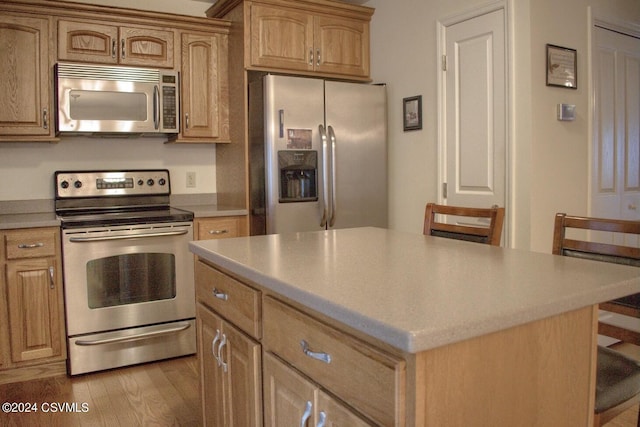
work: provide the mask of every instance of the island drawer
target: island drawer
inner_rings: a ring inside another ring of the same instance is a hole
[[[260,292],[217,270],[201,261],[197,261],[195,270],[196,280],[196,298],[242,330],[256,339],[260,339],[260,310],[261,296]]]
[[[7,260],[42,257],[55,256],[57,244],[56,244],[59,228],[38,228],[36,229],[14,230],[5,232],[5,251]]]
[[[404,402],[402,400],[406,371],[404,361],[387,354],[352,336],[346,334],[311,317],[271,297],[264,298],[263,311],[264,332],[263,343],[264,349],[279,356],[324,388],[356,409],[380,425],[394,426],[402,423]]]
[[[239,217],[221,217],[219,218],[213,218],[199,219],[196,221],[197,227],[197,236],[198,240],[206,240],[237,237],[240,235]]]

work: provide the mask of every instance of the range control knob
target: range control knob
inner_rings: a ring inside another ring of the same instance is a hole
[[[83,185],[81,181],[78,180],[74,182],[74,187],[78,189],[82,187],[82,185]]]
[[[144,180],[142,179],[138,179],[137,184],[139,186],[145,185],[144,184]]]
[[[166,184],[166,180],[164,178],[160,178],[158,181],[158,183],[160,186],[164,186]]]
[[[67,189],[69,186],[69,182],[65,180],[60,183],[60,187],[63,189]]]
[[[149,186],[153,186],[155,182],[154,181],[153,179],[148,179],[147,181],[147,185]]]

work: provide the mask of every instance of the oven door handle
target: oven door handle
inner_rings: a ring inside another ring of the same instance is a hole
[[[163,232],[148,233],[144,234],[126,235],[105,236],[95,237],[70,237],[68,241],[76,243],[95,242],[101,241],[120,240],[134,239],[152,237],[159,237],[172,236],[183,235],[187,234],[189,230],[181,230],[177,231]]]
[[[192,325],[189,323],[185,323],[178,326],[160,330],[154,331],[128,336],[91,340],[79,340],[75,342],[76,345],[83,346],[92,346],[97,345],[117,343],[137,340],[155,337],[180,332],[187,329]]]

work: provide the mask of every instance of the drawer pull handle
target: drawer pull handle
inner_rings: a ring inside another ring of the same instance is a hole
[[[306,404],[305,410],[302,416],[300,426],[302,427],[306,427],[308,419],[310,418],[312,409],[312,405],[311,401],[307,401]]]
[[[218,358],[220,366],[222,366],[224,372],[226,373],[228,370],[228,365],[223,359],[223,355],[222,351],[223,349],[227,344],[227,338],[225,334],[222,334],[222,339],[219,345],[218,350]]]
[[[305,355],[314,359],[324,362],[328,364],[331,363],[331,358],[330,354],[322,352],[315,352],[311,350],[310,349],[307,342],[303,339],[300,344]]]
[[[323,411],[322,410],[319,414],[319,420],[317,424],[317,427],[324,427],[326,423],[326,419],[327,417],[325,412]]]
[[[221,333],[219,329],[216,329],[216,335],[213,340],[212,343],[212,353],[214,357],[216,360],[218,366],[220,366],[220,363],[219,356],[216,352],[216,345],[217,343],[220,339],[220,335]]]
[[[226,301],[229,299],[228,294],[225,293],[221,291],[216,288],[214,288],[212,292],[213,292],[214,297],[221,300]]]
[[[33,244],[19,244],[18,247],[20,249],[32,249],[44,247],[44,243],[35,243]]]
[[[210,229],[209,234],[214,235],[220,235],[229,233],[229,230],[227,229],[223,229],[221,230],[211,230]]]

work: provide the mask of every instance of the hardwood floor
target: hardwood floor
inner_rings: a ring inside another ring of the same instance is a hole
[[[201,417],[197,358],[193,356],[180,358],[69,378],[64,376],[12,384],[0,385],[0,402],[16,402],[37,404],[38,411],[33,413],[0,413],[0,426],[32,427],[37,426],[65,427],[70,426],[120,426],[124,427],[143,426],[201,426]],[[636,405],[609,423],[606,427],[635,427],[639,409]],[[77,404],[77,412],[52,412],[53,404]],[[626,345],[620,350],[640,359],[640,347]],[[50,407],[44,406],[45,401]]]
[[[12,384],[0,385],[0,402],[36,403],[39,411],[31,413],[0,413],[0,426],[124,426],[201,426],[201,417],[197,358],[193,356],[180,358],[69,378],[64,376]],[[52,412],[58,403],[65,405],[76,405],[76,412]]]

